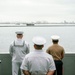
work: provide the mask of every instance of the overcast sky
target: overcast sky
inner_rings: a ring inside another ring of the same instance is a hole
[[[10,22],[18,21],[21,22],[30,22],[41,21],[56,22],[61,22],[61,21],[63,22],[64,20],[69,21],[75,21],[75,0],[0,0],[0,22],[7,22],[5,21]]]

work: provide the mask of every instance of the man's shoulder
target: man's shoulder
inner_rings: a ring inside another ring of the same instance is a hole
[[[54,47],[54,45],[52,45],[47,48],[50,49]]]
[[[64,49],[63,46],[59,45],[58,46],[63,49]]]
[[[39,57],[51,60],[53,59],[52,55],[48,54],[49,53],[43,52],[42,54],[34,53],[36,52],[32,52],[28,53],[25,57],[27,59],[37,57],[35,58],[39,58]]]

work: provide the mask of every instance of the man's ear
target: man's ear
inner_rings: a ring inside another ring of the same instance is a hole
[[[42,45],[42,49],[44,46],[45,45]]]
[[[36,45],[34,43],[34,48],[36,48]]]

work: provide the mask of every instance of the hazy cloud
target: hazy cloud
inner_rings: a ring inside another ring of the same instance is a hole
[[[74,21],[75,17],[75,0],[0,0],[0,21],[29,21],[27,22],[32,21],[44,20],[49,21],[59,21],[59,22],[64,20],[73,21]]]

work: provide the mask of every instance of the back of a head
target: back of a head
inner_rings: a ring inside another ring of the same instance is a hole
[[[52,35],[51,38],[53,43],[58,43],[59,42],[59,38],[61,38],[57,35]]]
[[[16,32],[15,31],[17,38],[22,39],[23,35],[24,32],[22,31],[17,31]]]
[[[37,36],[32,39],[32,40],[34,44],[34,46],[35,44],[37,48],[41,49],[44,45],[46,42],[45,38],[44,38],[40,36]]]
[[[45,38],[44,38],[40,36],[36,36],[35,38],[34,36],[32,40],[34,44],[39,45],[44,45],[46,42]]]

